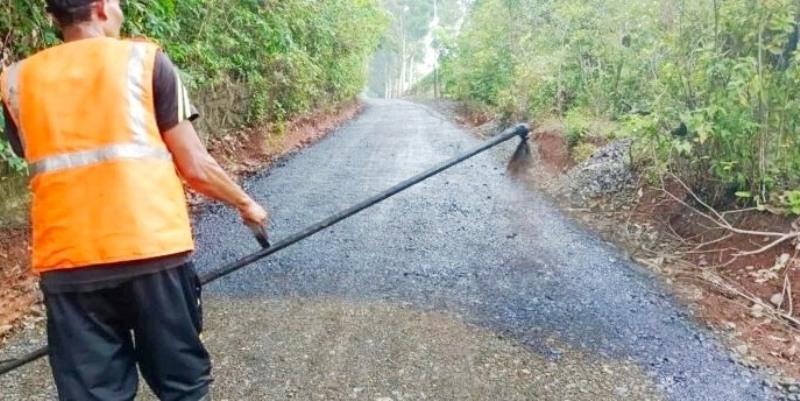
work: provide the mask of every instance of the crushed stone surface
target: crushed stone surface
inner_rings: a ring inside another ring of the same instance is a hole
[[[584,201],[588,199],[617,193],[636,183],[630,164],[630,150],[633,142],[629,139],[620,139],[612,142],[600,148],[592,154],[590,158],[570,170],[554,184],[556,194],[576,198],[572,201]]]
[[[562,215],[541,196],[505,174],[504,165],[517,143],[513,140],[465,162],[309,238],[205,287],[206,341],[214,358],[214,400],[548,400],[616,400],[741,401],[778,399],[759,375],[733,362],[711,332],[698,325],[659,284],[658,278],[625,260],[622,255]],[[272,216],[269,232],[274,241],[283,238],[435,165],[477,147],[482,143],[430,108],[403,101],[369,100],[364,114],[315,144],[247,182],[246,189],[267,206]],[[256,250],[257,244],[234,211],[220,206],[203,213],[196,225],[198,267],[205,272]],[[50,400],[53,392],[46,359],[0,377],[0,400]],[[39,325],[18,335],[0,354],[0,361],[41,344],[44,337]],[[143,387],[142,399],[151,399]]]

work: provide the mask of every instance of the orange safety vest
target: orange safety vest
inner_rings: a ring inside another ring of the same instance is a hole
[[[183,186],[157,126],[154,107],[152,81],[157,45],[149,42],[103,38],[94,38],[61,44],[42,51],[4,70],[0,78],[2,97],[18,128],[30,174],[30,186],[33,197],[31,213],[32,227],[32,268],[36,273],[163,256],[193,250],[194,244]]]

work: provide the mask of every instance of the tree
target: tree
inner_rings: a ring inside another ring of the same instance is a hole
[[[448,24],[457,24],[466,10],[465,0],[383,0],[382,5],[393,17],[393,24],[382,41],[381,49],[373,60],[371,67],[370,92],[375,93],[382,93],[387,97],[393,97],[400,96],[422,77],[418,72],[420,63],[424,60],[427,53],[431,51],[431,38],[434,34],[432,23],[441,9],[445,18],[441,19]]]

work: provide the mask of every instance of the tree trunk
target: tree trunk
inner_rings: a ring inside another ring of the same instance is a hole
[[[406,67],[407,50],[406,35],[403,31],[402,38],[402,49],[401,60],[400,83],[400,89],[399,87],[400,92],[404,92],[404,87],[406,80],[406,72],[407,74]]]
[[[434,85],[433,91],[434,99],[438,99],[440,97],[439,80],[439,68],[435,67],[433,72],[434,76],[434,82],[433,87]]]

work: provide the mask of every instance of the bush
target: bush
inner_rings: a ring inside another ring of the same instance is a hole
[[[514,1],[486,0],[474,3],[467,25],[443,65],[446,94],[460,99],[484,102],[499,114],[527,117],[555,114],[566,118],[572,144],[588,132],[584,123],[574,112],[621,122],[622,134],[636,137],[652,167],[661,172],[672,170],[697,187],[706,187],[707,193],[747,195],[756,202],[765,203],[782,193],[800,188],[800,68],[796,51],[800,16],[800,4],[790,0],[751,1],[611,0]],[[516,23],[506,23],[512,15]]]

